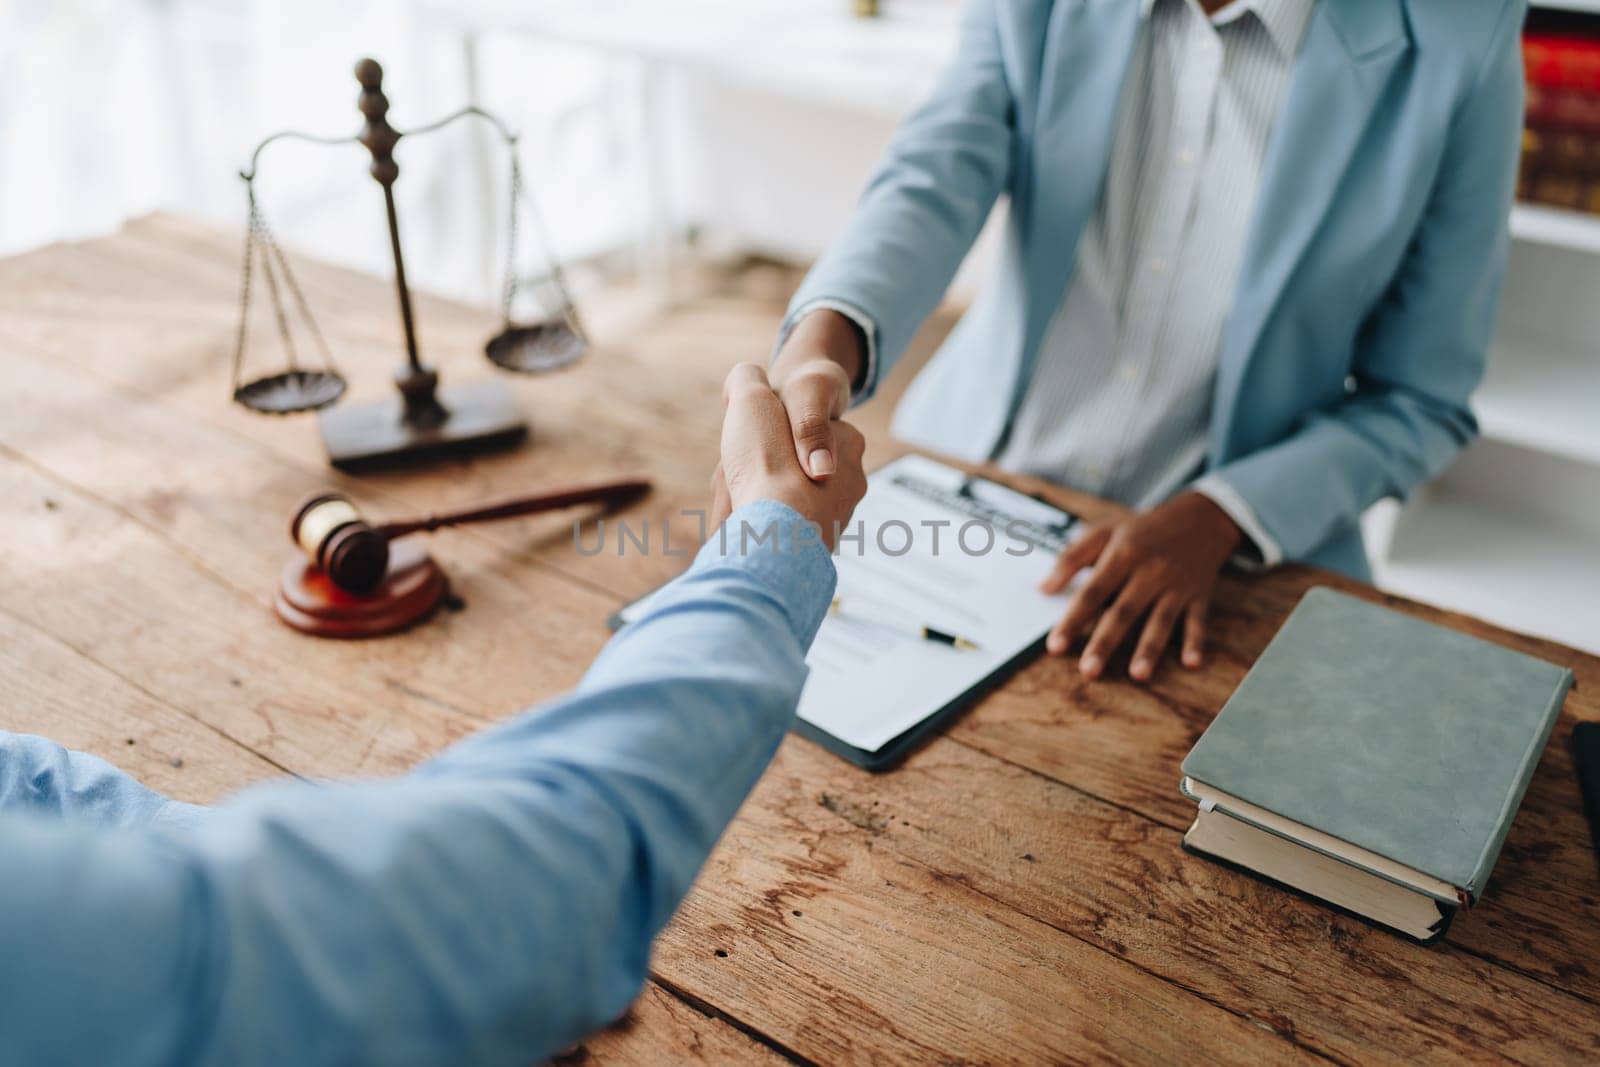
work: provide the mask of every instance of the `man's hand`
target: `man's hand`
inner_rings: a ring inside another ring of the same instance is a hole
[[[796,324],[772,366],[772,382],[787,411],[797,457],[802,469],[818,482],[833,475],[839,462],[833,430],[848,405],[853,382],[859,375],[864,359],[859,329],[847,317],[828,309],[820,309],[805,316]]]
[[[1091,576],[1076,590],[1062,619],[1047,636],[1047,652],[1061,656],[1098,616],[1078,664],[1085,677],[1099,678],[1112,654],[1143,621],[1128,673],[1135,682],[1149,680],[1180,617],[1183,621],[1182,664],[1191,669],[1201,665],[1208,607],[1217,575],[1244,538],[1240,529],[1216,504],[1202,494],[1187,491],[1144,514],[1094,527],[1062,553],[1041,589],[1048,593],[1061,592],[1081,569],[1093,565]]]
[[[786,504],[820,528],[823,542],[831,552],[839,529],[845,525],[867,489],[863,460],[865,444],[861,434],[847,422],[832,421],[828,431],[835,456],[833,471],[824,482],[813,481],[801,468],[791,434],[790,416],[760,367],[745,362],[734,367],[724,382],[725,415],[721,443],[721,460],[713,480],[712,524],[719,527],[732,510],[757,499],[770,499]]]

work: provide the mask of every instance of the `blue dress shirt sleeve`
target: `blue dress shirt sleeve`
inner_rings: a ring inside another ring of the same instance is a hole
[[[676,907],[721,832],[774,753],[791,719],[805,674],[803,658],[832,597],[833,562],[791,509],[760,501],[735,513],[734,522],[779,532],[762,543],[712,537],[687,574],[656,597],[647,615],[615,637],[575,692],[456,745],[398,779],[325,785],[288,781],[248,790],[186,826],[106,827],[133,812],[158,811],[159,799],[121,779],[94,805],[97,821],[39,815],[40,808],[72,815],[59,794],[103,771],[87,757],[58,755],[21,810],[0,819],[0,1033],[19,1062],[280,1064],[533,1063],[622,1014],[645,979],[651,941]],[[0,749],[7,761],[38,749],[32,742]],[[27,759],[3,773],[29,777]]]
[[[91,820],[109,825],[131,826],[158,823],[187,823],[207,809],[167,799],[99,757],[68,750],[44,738],[0,732],[0,812],[28,812],[36,815]]]

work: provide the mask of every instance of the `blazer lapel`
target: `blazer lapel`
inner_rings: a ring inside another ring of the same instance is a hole
[[[1100,195],[1120,114],[1123,88],[1141,24],[1141,0],[1065,0],[1055,5],[1046,35],[1032,153],[1027,165],[1031,180],[1028,205],[1034,216],[1030,231],[1033,241],[1027,253],[1028,319],[1022,351],[1025,360],[1017,376],[1010,410],[1013,414],[1027,385],[1042,336],[1070,276],[1078,238]]]
[[[1213,425],[1219,432],[1232,424],[1234,405],[1245,370],[1295,270],[1320,229],[1388,81],[1411,46],[1399,0],[1319,0],[1264,162],[1263,175],[1223,347],[1215,397]],[[1224,434],[1213,432],[1213,462],[1221,458],[1216,454]]]

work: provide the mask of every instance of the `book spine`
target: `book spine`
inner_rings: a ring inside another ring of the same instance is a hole
[[[1529,86],[1526,99],[1525,123],[1528,128],[1553,131],[1568,131],[1590,135],[1600,132],[1600,93],[1563,88]]]
[[[1575,678],[1570,670],[1565,670],[1551,697],[1543,727],[1531,741],[1523,755],[1521,772],[1516,783],[1504,799],[1496,826],[1496,832],[1486,844],[1465,890],[1469,895],[1468,906],[1475,902],[1485,886],[1508,834],[1514,817],[1520,805],[1559,715],[1566,696]]]
[[[1536,94],[1530,93],[1530,118],[1523,134],[1523,149],[1519,169],[1517,195],[1519,199],[1575,210],[1600,213],[1600,96],[1586,97],[1583,103],[1569,101],[1546,105]],[[1560,117],[1564,122],[1545,121]]]
[[[1522,45],[1526,86],[1525,128],[1516,195],[1519,200],[1592,213],[1600,213],[1600,38],[1591,33],[1588,25],[1534,22],[1524,33]]]
[[[1523,40],[1523,52],[1525,75],[1528,84],[1540,87],[1574,89],[1582,91],[1600,91],[1600,41],[1577,36],[1545,34],[1526,34]]]

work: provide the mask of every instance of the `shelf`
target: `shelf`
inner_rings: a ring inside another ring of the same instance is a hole
[[[1435,490],[1408,505],[1397,521],[1387,559],[1377,561],[1375,579],[1381,588],[1419,600],[1472,615],[1511,630],[1546,638],[1594,653],[1600,653],[1600,599],[1584,592],[1600,589],[1600,553],[1595,550],[1597,532],[1454,491]]]
[[[1512,208],[1510,224],[1512,236],[1520,241],[1566,248],[1593,254],[1600,254],[1600,217],[1563,209],[1531,204],[1519,203]]]
[[[1501,338],[1490,353],[1485,379],[1471,402],[1485,437],[1591,464],[1600,464],[1600,352],[1573,350],[1538,341]]]

